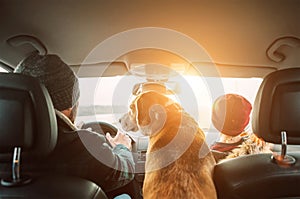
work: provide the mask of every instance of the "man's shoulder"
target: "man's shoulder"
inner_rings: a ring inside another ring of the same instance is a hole
[[[68,138],[72,140],[77,139],[85,140],[88,139],[90,140],[91,139],[95,141],[95,142],[99,142],[103,143],[106,142],[106,139],[104,135],[100,133],[95,132],[88,129],[78,129],[74,130],[66,128],[63,127],[63,128],[59,126],[59,137],[63,139]]]

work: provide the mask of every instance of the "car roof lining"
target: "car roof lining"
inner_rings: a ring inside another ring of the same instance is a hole
[[[50,53],[59,54],[65,62],[71,65],[81,65],[90,52],[99,44],[114,35],[130,29],[148,27],[162,27],[180,32],[186,35],[197,42],[205,48],[211,57],[213,63],[218,63],[224,75],[241,76],[249,76],[249,71],[255,71],[250,75],[264,76],[267,68],[273,71],[273,68],[280,68],[290,62],[277,63],[267,57],[267,50],[273,42],[282,37],[293,37],[300,38],[300,26],[296,25],[300,16],[300,1],[288,0],[282,2],[281,0],[267,1],[256,0],[239,2],[234,0],[202,0],[187,2],[183,0],[176,0],[154,1],[148,0],[142,1],[134,0],[129,3],[125,1],[73,1],[69,0],[61,1],[46,1],[30,0],[26,1],[10,0],[4,0],[0,2],[2,9],[0,16],[0,23],[5,29],[1,30],[0,35],[1,39],[20,34],[32,35],[40,39],[45,45]],[[28,51],[32,51],[32,47],[28,46],[16,49],[2,41],[0,48],[2,62],[14,67],[27,55]],[[89,64],[111,62],[124,63],[128,69],[135,61],[140,59],[138,54],[120,57],[116,60],[102,60],[101,55],[97,61]],[[253,69],[238,72],[232,69],[239,66],[246,66]],[[152,57],[144,56],[143,62],[147,64],[157,60]],[[110,71],[115,75],[115,68]],[[290,59],[295,62],[295,57]],[[289,49],[284,51],[290,53]],[[203,60],[194,60],[198,62]]]

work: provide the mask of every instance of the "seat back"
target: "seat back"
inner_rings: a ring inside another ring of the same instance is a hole
[[[37,157],[44,156],[55,148],[57,137],[57,130],[56,119],[53,106],[49,95],[45,87],[40,85],[37,79],[18,74],[8,73],[0,73],[0,107],[1,111],[0,124],[0,153],[5,153],[12,152],[15,146],[21,147],[24,152]]]
[[[300,151],[288,152],[288,144],[300,145],[300,68],[289,68],[291,69],[280,70],[267,75],[264,79],[259,89],[255,100],[252,118],[252,127],[255,134],[261,138],[268,142],[282,145],[282,150],[280,154],[257,154],[240,157],[222,162],[216,165],[214,173],[214,180],[218,193],[219,198],[300,198],[300,192],[299,186],[300,180]]]
[[[252,126],[253,130],[257,136],[263,138],[265,141],[273,143],[281,144],[281,131],[287,131],[288,144],[300,144],[300,125],[299,121],[300,117],[300,68],[291,68],[288,69],[276,71],[265,77],[259,89],[255,100],[252,119]]]
[[[57,126],[55,114],[51,99],[45,87],[35,78],[19,74],[9,73],[0,73],[0,166],[0,176],[1,180],[0,189],[0,198],[95,198],[107,198],[99,186],[87,180],[75,177],[63,176],[47,176],[47,174],[34,174],[34,171],[27,176],[22,173],[22,157],[28,157],[38,159],[48,158],[46,157],[55,147],[57,140]],[[2,165],[12,165],[10,169]]]

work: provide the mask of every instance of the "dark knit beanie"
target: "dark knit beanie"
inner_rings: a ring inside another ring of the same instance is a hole
[[[54,106],[57,110],[61,111],[66,109],[71,108],[77,103],[80,94],[79,90],[79,86],[78,79],[76,75],[69,66],[65,63],[56,55],[41,55],[34,53],[28,57],[23,60],[16,68],[14,72],[32,76],[38,78],[40,82],[44,84],[48,91],[51,97]]]
[[[236,94],[226,94],[216,99],[213,105],[212,114],[212,122],[216,129],[222,133],[226,135],[232,136],[236,136],[243,132],[245,128],[248,124],[250,119],[249,115],[251,114],[252,106],[248,100],[241,96]]]

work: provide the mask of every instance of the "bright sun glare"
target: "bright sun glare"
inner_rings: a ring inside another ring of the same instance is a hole
[[[221,95],[228,93],[234,93],[242,95],[246,98],[253,104],[257,91],[262,80],[261,78],[218,78],[210,77],[202,78],[195,76],[184,76],[184,78],[172,79],[167,85],[170,89],[174,89],[176,93],[175,99],[184,107],[184,109],[194,117],[202,128],[209,128],[211,124],[211,108],[214,100]],[[119,77],[84,78],[80,78],[81,95],[80,100],[80,112],[79,110],[77,121],[85,121],[100,120],[112,123],[116,123],[120,116],[125,113],[132,96],[131,95],[132,89],[135,84],[144,81],[140,79],[132,76]]]

